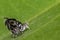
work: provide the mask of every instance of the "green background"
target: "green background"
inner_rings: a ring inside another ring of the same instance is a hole
[[[60,40],[60,0],[0,0],[0,40]],[[16,38],[11,38],[11,34],[8,30],[6,26],[4,24],[4,17],[10,17],[8,18],[12,17],[10,18],[15,18],[20,21],[23,22],[27,21],[29,24],[30,30],[25,31],[22,35]]]

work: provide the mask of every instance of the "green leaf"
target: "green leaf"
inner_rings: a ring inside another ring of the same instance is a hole
[[[60,40],[60,0],[0,0],[0,40]],[[25,33],[20,36],[14,39],[10,37],[12,36],[9,35],[11,35],[9,31],[7,29],[4,24],[4,19],[2,18],[6,16],[7,17],[12,17],[17,19],[22,22],[26,22],[25,21],[29,22],[29,26],[31,29],[25,32],[23,32]]]

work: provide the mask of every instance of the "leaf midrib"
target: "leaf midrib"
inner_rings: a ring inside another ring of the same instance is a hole
[[[45,8],[45,9],[34,16],[27,20],[29,22],[41,15],[45,12],[46,12],[53,7],[59,4],[60,2],[56,2],[56,3],[51,5],[47,8]]]

